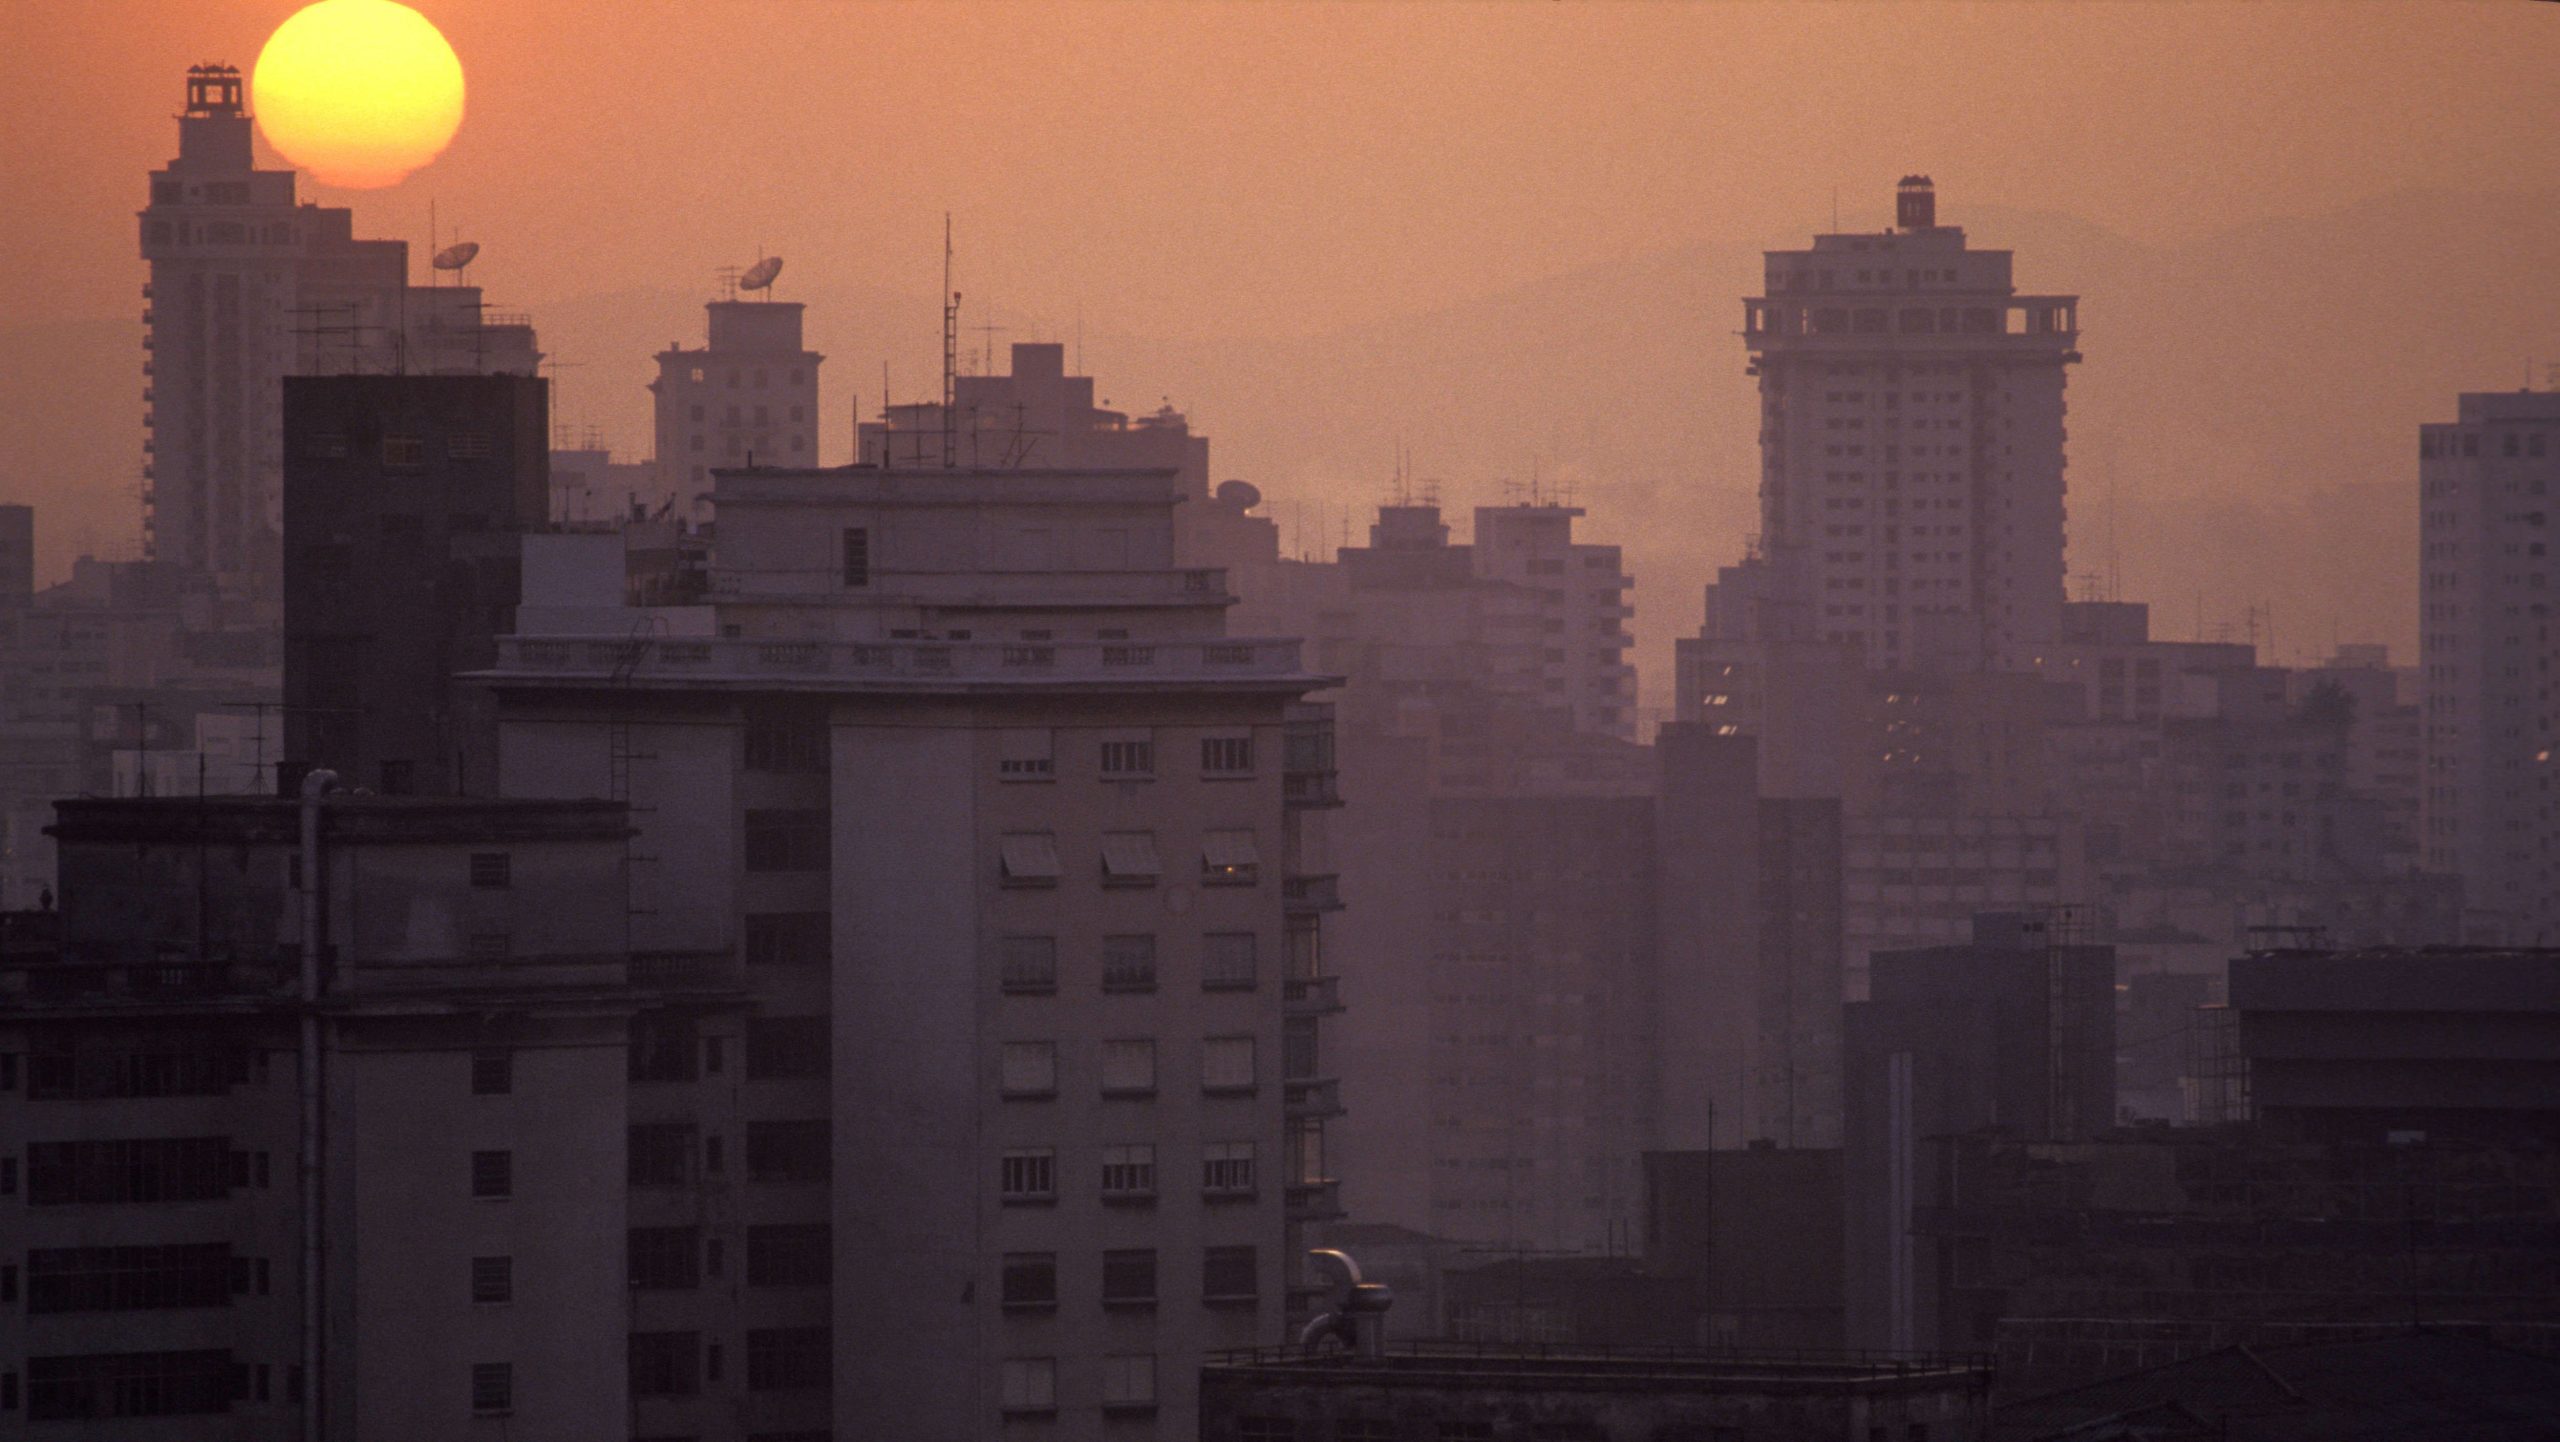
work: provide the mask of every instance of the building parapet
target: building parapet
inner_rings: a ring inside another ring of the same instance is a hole
[[[1325,682],[1300,666],[1300,642],[1294,638],[1208,638],[1156,640],[1024,642],[891,639],[861,642],[809,640],[684,639],[515,636],[499,639],[497,666],[473,677],[497,684],[586,681],[618,684],[853,689],[873,686],[898,690],[1027,686],[1179,685],[1257,683],[1301,691]]]
[[[1987,1354],[1934,1354],[1846,1351],[1742,1351],[1503,1342],[1433,1342],[1386,1343],[1381,1356],[1314,1352],[1298,1347],[1268,1347],[1213,1353],[1204,1359],[1204,1374],[1277,1384],[1319,1381],[1339,1385],[1487,1390],[1634,1390],[1889,1393],[1913,1388],[1940,1389],[1952,1383],[1987,1391],[1993,1378],[1993,1359]]]
[[[709,574],[710,596],[725,603],[806,604],[841,610],[855,594],[866,608],[912,605],[955,608],[1064,609],[1225,606],[1236,602],[1223,567],[1154,571],[990,571],[910,572],[872,570],[863,590],[849,593],[836,569],[716,567]]]

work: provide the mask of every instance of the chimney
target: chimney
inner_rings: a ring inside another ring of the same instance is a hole
[[[1906,175],[1899,183],[1897,195],[1897,228],[1906,232],[1936,229],[1933,185],[1929,177],[1924,175]]]

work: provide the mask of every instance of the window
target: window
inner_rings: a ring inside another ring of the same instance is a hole
[[[1007,1413],[1046,1413],[1055,1411],[1055,1360],[1048,1358],[1015,1358],[1003,1360],[1000,1367],[1000,1408]]]
[[[744,918],[742,939],[745,963],[750,966],[785,965],[826,966],[831,956],[831,921],[827,912],[751,914]]]
[[[746,1340],[747,1384],[750,1391],[805,1390],[824,1389],[830,1387],[832,1353],[830,1328],[819,1326],[748,1330]]]
[[[511,886],[511,854],[503,852],[472,853],[469,859],[469,880],[472,887],[483,889],[503,889]]]
[[[758,1182],[797,1183],[825,1181],[831,1173],[831,1129],[827,1119],[779,1121],[750,1121],[747,1126],[747,1165],[750,1179]]]
[[[1156,985],[1156,937],[1151,934],[1106,935],[1103,939],[1103,989],[1110,992],[1152,992]]]
[[[1156,1405],[1156,1358],[1151,1354],[1114,1354],[1104,1357],[1101,1404],[1106,1411],[1152,1411]]]
[[[25,1308],[31,1314],[148,1310],[225,1306],[234,1291],[234,1260],[226,1243],[205,1243],[39,1249],[28,1251]],[[14,1281],[15,1268],[0,1269]]]
[[[867,587],[870,579],[870,552],[867,528],[847,528],[842,533],[842,580],[846,587]]]
[[[1008,1150],[1000,1158],[1000,1191],[1002,1200],[1011,1203],[1049,1202],[1055,1199],[1055,1154],[1053,1148]]]
[[[1202,884],[1207,885],[1253,885],[1258,881],[1259,859],[1253,831],[1248,830],[1215,830],[1204,833]]]
[[[1051,887],[1057,884],[1061,872],[1054,832],[1015,832],[1004,834],[1000,839],[1002,883],[1007,886],[1026,886]]]
[[[634,1019],[629,1057],[629,1080],[635,1082],[682,1082],[696,1079],[699,1049],[693,1018],[671,1012],[643,1013]]]
[[[482,1051],[474,1054],[471,1061],[471,1090],[474,1095],[506,1095],[512,1092],[512,1053],[504,1051]]]
[[[752,1016],[747,1020],[744,1040],[746,1077],[751,1080],[819,1079],[829,1075],[831,1042],[829,1019],[825,1016],[789,1017]]]
[[[750,810],[744,814],[744,855],[746,871],[760,873],[825,871],[829,865],[829,815],[824,809]]]
[[[103,1041],[92,1036],[39,1036],[26,1060],[26,1084],[30,1101],[223,1095],[236,1086],[263,1076],[264,1055],[241,1046],[216,1045],[199,1036],[162,1033],[139,1039]]]
[[[1102,1193],[1105,1201],[1120,1201],[1152,1199],[1156,1191],[1156,1171],[1155,1148],[1151,1143],[1106,1145],[1102,1154]]]
[[[1153,886],[1158,881],[1162,870],[1152,831],[1105,832],[1101,838],[1105,886]]]
[[[1202,1088],[1208,1092],[1252,1092],[1256,1087],[1255,1037],[1249,1036],[1210,1037],[1203,1042],[1202,1063]]]
[[[823,705],[792,700],[751,702],[746,711],[744,734],[744,765],[748,771],[789,774],[822,774],[828,770],[830,739],[829,717]]]
[[[696,1227],[643,1227],[628,1230],[628,1285],[635,1289],[694,1289],[700,1284],[701,1237]]]
[[[476,1415],[493,1416],[511,1414],[513,1401],[512,1364],[503,1362],[475,1363],[471,1369],[470,1394],[472,1411]]]
[[[1153,740],[1149,737],[1133,736],[1102,740],[1100,747],[1100,773],[1104,780],[1132,780],[1152,778],[1154,771]]]
[[[1053,734],[1049,729],[1015,728],[999,732],[998,776],[1002,781],[1045,781],[1054,779]]]
[[[1058,1301],[1056,1253],[1052,1252],[1016,1252],[1003,1255],[1000,1271],[1000,1300],[1003,1308],[1023,1310],[1054,1310]]]
[[[1056,1046],[1053,1041],[1003,1043],[1000,1055],[1000,1089],[1003,1096],[1015,1098],[1043,1098],[1055,1095],[1057,1088]]]
[[[1152,1307],[1157,1299],[1157,1253],[1152,1249],[1107,1250],[1103,1255],[1102,1278],[1102,1301],[1105,1307]]]
[[[691,1163],[697,1136],[696,1126],[689,1123],[652,1123],[630,1126],[628,1133],[628,1181],[631,1186],[681,1186],[691,1181]]]
[[[1056,991],[1057,973],[1056,941],[1053,936],[1010,936],[1001,939],[999,946],[1000,985],[1005,992],[1019,994],[1048,994]]]
[[[27,1418],[36,1421],[209,1414],[227,1411],[235,1395],[235,1367],[227,1350],[27,1357]]]
[[[753,1286],[800,1286],[829,1285],[832,1279],[831,1229],[826,1223],[749,1226],[746,1231],[746,1282]]]
[[[512,1258],[508,1256],[482,1256],[472,1258],[470,1264],[470,1293],[474,1304],[500,1304],[512,1301]]]
[[[479,1150],[471,1153],[470,1176],[472,1197],[486,1199],[504,1199],[512,1196],[512,1152],[504,1150]]]
[[[1256,985],[1257,971],[1256,937],[1252,932],[1208,933],[1204,938],[1202,980],[1203,990],[1250,990]]]
[[[1156,1089],[1156,1044],[1150,1039],[1104,1040],[1102,1048],[1101,1087],[1105,1096],[1152,1095]]]
[[[694,1332],[634,1332],[628,1337],[628,1368],[630,1391],[633,1396],[688,1396],[700,1393],[700,1335]]]
[[[1213,1246],[1204,1249],[1202,1296],[1206,1302],[1249,1301],[1258,1298],[1258,1278],[1256,1248],[1250,1245],[1238,1246]]]
[[[1250,734],[1230,737],[1204,737],[1201,742],[1201,768],[1204,776],[1215,778],[1249,776],[1253,770],[1253,744]]]
[[[1203,1149],[1203,1193],[1210,1197],[1246,1197],[1254,1194],[1257,1186],[1255,1144],[1251,1142],[1208,1143]]]
[[[423,470],[427,460],[427,447],[423,437],[403,435],[385,435],[381,442],[382,465],[388,470]]]
[[[458,432],[447,437],[446,448],[448,459],[460,461],[483,460],[488,459],[492,452],[490,437],[484,432]]]

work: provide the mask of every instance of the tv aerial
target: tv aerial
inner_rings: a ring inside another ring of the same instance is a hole
[[[743,291],[769,291],[782,268],[782,257],[772,256],[761,259],[741,275],[737,281],[737,288]]]

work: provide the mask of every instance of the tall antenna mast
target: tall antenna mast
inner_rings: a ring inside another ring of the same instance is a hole
[[[946,210],[943,285],[943,351],[941,411],[944,469],[956,467],[956,372],[960,293],[952,285],[953,252],[951,218]]]

